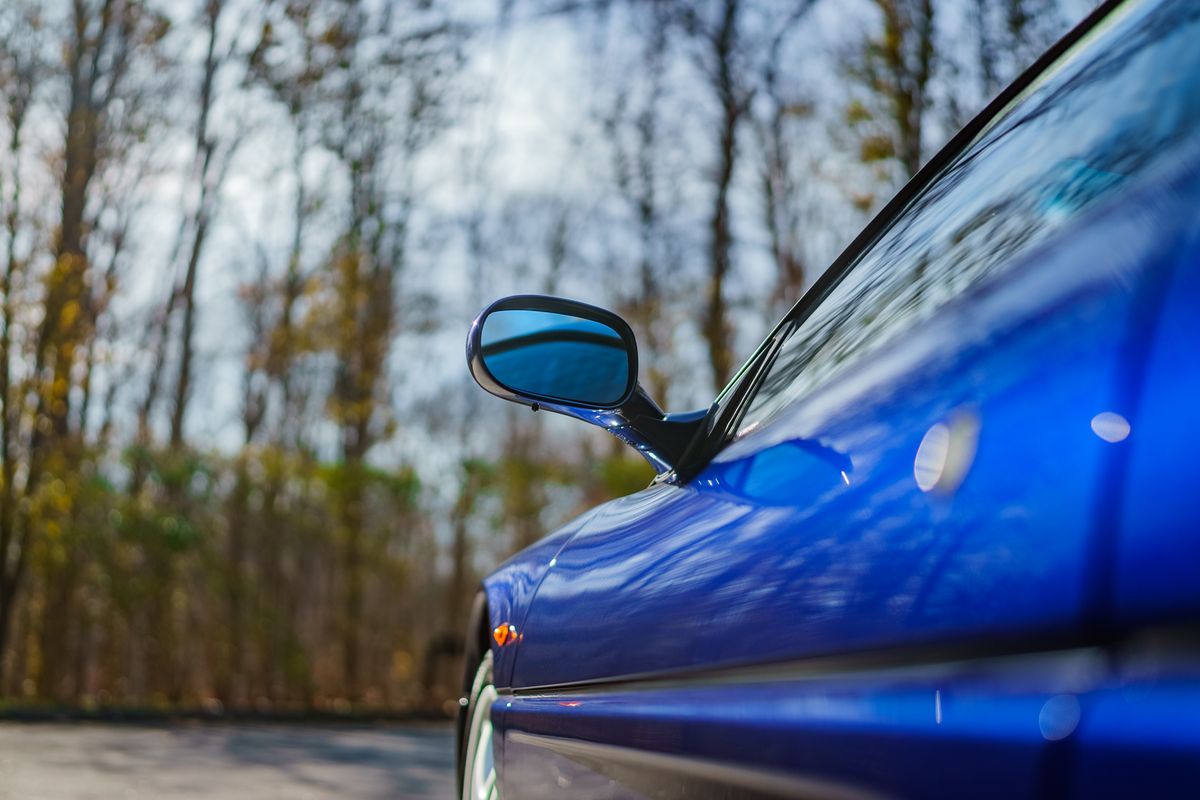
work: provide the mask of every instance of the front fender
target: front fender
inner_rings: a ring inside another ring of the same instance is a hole
[[[493,651],[493,674],[496,687],[501,690],[510,688],[515,663],[520,651],[521,636],[524,624],[538,588],[554,560],[573,537],[587,526],[605,507],[601,506],[578,517],[553,533],[514,555],[484,579],[482,591],[486,603],[487,625],[485,633],[488,645]],[[516,633],[501,646],[492,636],[492,631],[502,626],[510,626]]]
[[[600,509],[594,509],[577,518],[562,528],[514,555],[485,578],[473,604],[465,639],[465,663],[463,683],[463,697],[469,697],[474,676],[486,648],[490,648],[493,655],[493,682],[500,691],[509,689],[521,639],[520,633],[538,587],[555,558],[572,538],[587,525]],[[460,709],[457,722],[457,769],[458,787],[461,792],[464,770],[464,736],[469,709],[464,704]],[[501,625],[510,626],[517,630],[516,638],[500,646],[491,633]],[[502,741],[497,740],[496,767],[502,769]]]

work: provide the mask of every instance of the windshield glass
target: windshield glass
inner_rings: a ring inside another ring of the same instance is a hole
[[[1190,0],[1127,3],[1048,71],[915,199],[807,318],[800,320],[789,334],[742,421],[738,435],[744,435],[837,376],[862,357],[901,336],[970,287],[1000,275],[1018,256],[1062,228],[1099,200],[1114,193],[1133,176],[1153,171],[1196,144],[1200,119],[1200,4]]]

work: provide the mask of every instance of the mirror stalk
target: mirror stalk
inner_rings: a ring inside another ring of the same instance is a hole
[[[612,434],[637,450],[655,469],[660,475],[674,470],[682,458],[701,427],[707,415],[707,410],[673,414],[664,413],[639,384],[627,403],[614,413],[621,418],[616,424],[605,426]]]

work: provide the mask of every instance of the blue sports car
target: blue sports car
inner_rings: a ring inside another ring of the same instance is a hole
[[[594,509],[511,559],[484,580],[469,629],[459,762],[463,798],[922,797],[1200,797],[1200,1],[1131,0],[1105,3],[976,117],[894,198],[784,318],[707,410],[665,414],[639,386],[634,334],[615,314],[570,300],[537,296],[507,297],[484,310],[470,330],[467,359],[474,378],[493,395],[602,426],[641,452],[660,473],[650,488]]]

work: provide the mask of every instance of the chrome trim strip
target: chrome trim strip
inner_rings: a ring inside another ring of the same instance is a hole
[[[1060,639],[1054,647],[1044,640],[1025,639],[1017,642],[999,637],[988,641],[945,646],[917,646],[834,656],[824,656],[762,664],[719,666],[687,672],[645,673],[549,685],[500,689],[501,695],[519,697],[569,694],[573,695],[745,684],[891,678],[914,681],[969,675],[993,679],[1018,678],[1029,675],[1094,676],[1107,671],[1171,669],[1200,673],[1200,624],[1188,623],[1131,632],[1118,638],[1065,641]]]
[[[1026,675],[1035,670],[1042,674],[1052,671],[1079,673],[1103,668],[1111,659],[1106,649],[1095,644],[1052,649],[988,652],[950,648],[915,652],[908,650],[835,657],[819,657],[765,664],[718,667],[691,672],[647,673],[559,684],[503,689],[502,694],[518,697],[569,694],[584,694],[750,684],[860,679],[873,680],[882,678],[906,680],[940,679],[968,674],[991,678]]]

